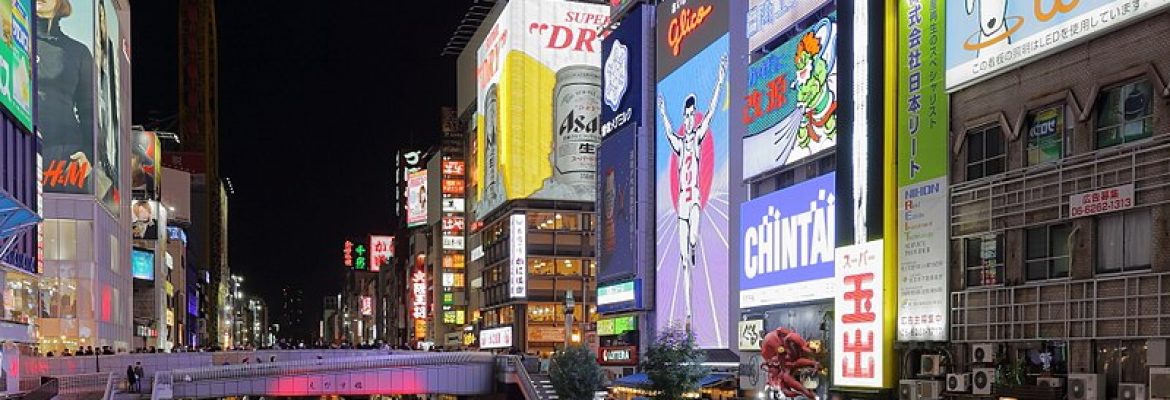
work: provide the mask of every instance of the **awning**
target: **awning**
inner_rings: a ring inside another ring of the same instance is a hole
[[[611,386],[618,386],[634,388],[644,388],[650,386],[652,383],[646,373],[639,373],[628,375],[613,381]],[[708,387],[717,385],[727,380],[731,380],[735,378],[733,374],[710,374],[698,380],[700,388]]]
[[[34,226],[41,221],[41,217],[30,209],[26,207],[10,195],[5,190],[0,189],[0,245],[0,257],[3,257],[11,247],[17,234],[21,233],[26,230]]]

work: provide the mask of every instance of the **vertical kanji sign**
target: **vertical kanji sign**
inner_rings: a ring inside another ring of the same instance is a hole
[[[834,292],[835,306],[833,368],[835,386],[849,387],[882,388],[884,379],[884,365],[887,361],[886,354],[889,350],[885,336],[884,307],[886,302],[890,301],[884,288],[883,241],[879,240],[861,244],[837,248],[835,256],[836,283]]]

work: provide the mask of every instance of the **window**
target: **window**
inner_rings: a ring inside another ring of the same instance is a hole
[[[1151,234],[1151,217],[1149,209],[1143,209],[1128,212],[1108,214],[1097,218],[1097,257],[1096,270],[1100,273],[1124,272],[1135,270],[1148,269],[1151,264],[1152,239]]]
[[[1035,165],[1058,160],[1063,157],[1067,148],[1065,131],[1065,106],[1063,104],[1040,109],[1028,114],[1026,123],[1027,131],[1026,157],[1028,165]]]
[[[969,131],[967,135],[967,179],[972,180],[1001,173],[1004,169],[1005,157],[1002,130],[998,124],[993,124],[985,127]]]
[[[1152,112],[1152,86],[1148,80],[1141,80],[1122,85],[1103,91],[1098,97],[1096,107],[1096,129],[1097,147],[1102,148],[1130,142],[1151,136],[1153,123]]]
[[[1002,234],[982,237],[965,239],[966,255],[966,282],[968,287],[975,287],[995,285],[1003,283],[1004,279],[1003,244]]]
[[[1025,266],[1026,280],[1042,280],[1069,277],[1071,227],[1065,224],[1030,229],[1026,230],[1026,259]]]

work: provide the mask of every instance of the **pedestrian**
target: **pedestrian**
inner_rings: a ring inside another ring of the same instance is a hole
[[[136,384],[135,388],[136,392],[141,392],[142,381],[145,378],[144,374],[144,370],[140,362],[136,362],[134,368],[134,374],[136,377]]]
[[[128,365],[126,370],[126,374],[128,385],[127,391],[134,392],[136,391],[137,376],[133,365]]]

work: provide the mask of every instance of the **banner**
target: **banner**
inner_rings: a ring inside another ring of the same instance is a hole
[[[946,75],[947,90],[956,90],[978,81],[1015,68],[1122,26],[1133,24],[1145,17],[1156,14],[1170,5],[1170,0],[1055,0],[1047,1],[967,0],[964,5],[956,3],[944,8],[942,1],[937,4],[945,11]],[[934,18],[930,2],[916,2],[905,4],[912,10],[922,7],[917,13],[924,21]],[[923,29],[921,35],[928,35],[930,31]]]
[[[596,151],[601,139],[599,121],[601,109],[600,27],[609,23],[609,8],[605,5],[549,0],[529,0],[508,3],[478,49],[477,83],[478,127],[475,149],[473,201],[474,218],[481,219],[508,200],[526,198],[579,201],[594,201],[596,181]]]
[[[741,204],[739,233],[743,244],[741,258],[743,263],[739,271],[740,293],[740,308],[747,308],[831,298],[834,282],[834,250],[836,243],[836,228],[835,203],[836,173],[830,173]]]
[[[729,198],[728,194],[729,158],[727,63],[729,47],[726,2],[692,0],[683,5],[678,2],[661,2],[656,11],[658,22],[658,85],[655,170],[657,178],[656,199],[658,240],[656,246],[657,263],[656,303],[657,327],[689,324],[699,347],[729,349],[728,324],[728,276]]]
[[[836,146],[837,126],[837,16],[835,12],[813,23],[749,67],[747,91],[742,117],[747,129],[743,142],[743,177],[747,180],[777,168],[794,163]]]
[[[949,222],[948,215],[949,105],[944,86],[943,53],[943,36],[947,26],[939,10],[930,9],[932,5],[946,9],[942,1],[934,3],[917,0],[901,0],[899,9],[897,103],[898,189],[898,250],[898,341],[947,341]]]

